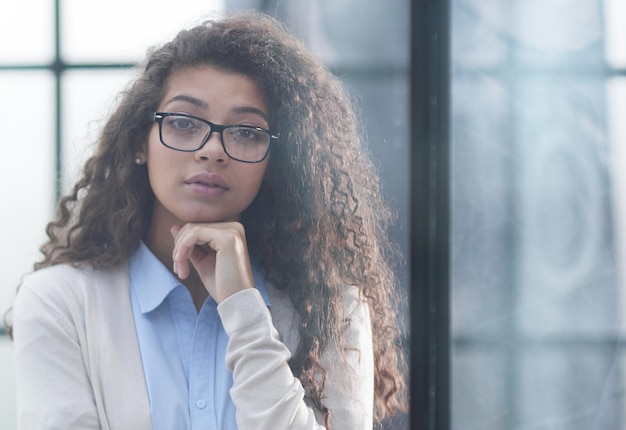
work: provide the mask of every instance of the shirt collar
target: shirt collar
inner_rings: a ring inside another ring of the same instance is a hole
[[[175,288],[182,285],[178,280],[156,257],[142,241],[130,260],[130,264],[129,268],[131,283],[137,295],[139,305],[141,312],[145,314],[154,310],[160,305]],[[268,308],[271,305],[268,293],[265,287],[263,276],[260,266],[255,259],[251,259],[251,264],[255,285]]]
[[[177,279],[156,257],[142,241],[139,247],[131,258],[129,267],[131,282],[137,295],[139,305],[142,313],[147,313],[155,309],[162,303],[172,290],[181,284]]]

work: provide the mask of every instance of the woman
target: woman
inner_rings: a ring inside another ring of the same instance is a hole
[[[146,64],[104,126],[95,155],[89,159],[72,193],[60,200],[58,219],[48,225],[43,259],[23,281],[13,312],[19,423],[22,428],[182,429],[187,428],[246,429],[366,429],[403,407],[403,382],[395,316],[394,278],[387,258],[395,253],[385,234],[392,215],[381,199],[376,171],[360,140],[355,115],[339,82],[272,18],[257,14],[243,14],[181,32],[174,40],[149,53]]]

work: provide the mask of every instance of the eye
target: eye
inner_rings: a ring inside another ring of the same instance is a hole
[[[202,127],[202,123],[198,121],[191,118],[185,117],[170,116],[166,118],[166,126],[176,131],[188,131],[198,129]]]
[[[238,126],[227,129],[230,137],[235,140],[239,142],[247,142],[251,143],[260,142],[266,142],[268,139],[268,134],[263,131],[253,127]]]

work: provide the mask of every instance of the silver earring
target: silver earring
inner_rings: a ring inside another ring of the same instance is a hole
[[[138,165],[142,165],[143,164],[143,160],[142,162],[141,157],[140,159],[139,157],[135,159],[135,163]]]

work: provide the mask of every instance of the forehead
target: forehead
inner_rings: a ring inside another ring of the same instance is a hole
[[[257,108],[268,114],[268,109],[262,92],[256,81],[246,75],[217,68],[210,65],[201,65],[181,69],[174,72],[168,78],[161,104],[169,103],[173,100],[184,103],[196,104],[198,108],[207,110],[219,106],[249,105]]]

